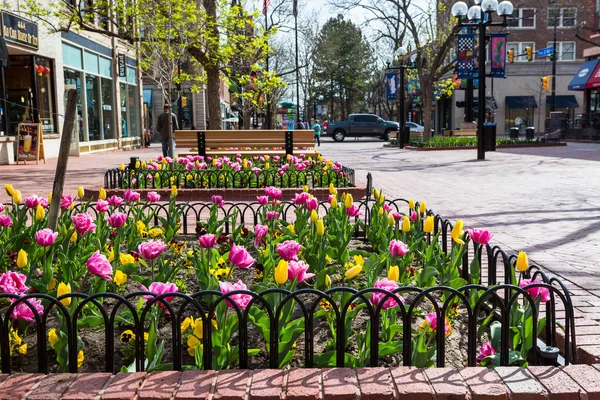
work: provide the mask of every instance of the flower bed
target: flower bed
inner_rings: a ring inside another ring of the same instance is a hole
[[[224,213],[225,201],[215,195],[202,216],[198,237],[180,238],[183,208],[176,202],[178,193],[174,188],[167,205],[152,207],[161,199],[150,192],[143,201],[139,193],[128,191],[125,198],[100,196],[96,203],[74,204],[73,195],[60,198],[61,213],[56,233],[45,227],[49,199],[33,196],[23,199],[20,193],[7,185],[14,204],[0,207],[0,245],[7,251],[0,263],[5,273],[0,276],[0,289],[8,337],[0,337],[3,373],[14,367],[31,369],[27,351],[37,351],[40,371],[108,370],[155,370],[191,368],[215,369],[259,367],[284,368],[303,364],[309,367],[384,365],[442,366],[451,360],[456,365],[523,365],[539,363],[535,339],[542,330],[552,345],[556,342],[555,301],[565,308],[565,358],[575,360],[572,309],[567,291],[558,279],[550,279],[536,266],[529,266],[525,253],[513,257],[490,245],[490,233],[475,229],[465,231],[461,221],[452,223],[428,212],[424,202],[402,201],[387,202],[382,193],[373,190],[373,203],[354,203],[352,196],[332,188],[327,208],[307,192],[297,193],[292,203],[281,203],[282,190],[269,186],[258,200],[257,221],[250,231],[241,220],[238,206]],[[506,285],[496,285],[498,272]],[[77,198],[86,197],[82,188]],[[367,240],[355,241],[357,234]]]
[[[421,140],[410,140],[409,147],[410,147],[422,150],[435,150],[462,149],[469,149],[476,148],[477,144],[477,137],[451,137],[435,136],[424,142]],[[554,143],[547,142],[543,139],[529,140],[525,140],[502,138],[496,138],[496,148],[507,148],[528,147],[535,146],[539,147],[558,146],[566,146],[565,143]],[[391,146],[397,146],[397,141],[393,139],[389,141]]]

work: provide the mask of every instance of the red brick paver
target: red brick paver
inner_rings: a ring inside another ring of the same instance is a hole
[[[347,368],[331,368],[329,369],[324,369],[322,374],[323,392],[325,398],[329,400],[349,400],[358,399],[360,394],[355,370]]]
[[[134,373],[119,373],[109,382],[109,386],[105,390],[101,397],[104,400],[133,400],[136,395],[146,376],[146,373],[142,372],[138,372]]]
[[[549,393],[549,400],[579,400],[581,395],[585,393],[581,387],[562,370],[549,366],[530,366],[528,369],[537,380],[546,388]]]
[[[164,400],[171,399],[179,382],[181,372],[177,371],[165,371],[161,372],[152,372],[145,380],[138,394],[139,400]]]
[[[27,399],[36,400],[56,400],[60,399],[71,383],[77,378],[77,374],[60,373],[62,374],[51,374],[46,376],[36,384],[35,389],[32,393],[27,395]]]
[[[436,395],[436,400],[458,400],[460,399],[469,400],[470,396],[469,391],[462,377],[458,371],[450,368],[433,368],[429,369],[425,369],[424,372],[432,386]]]
[[[95,399],[96,395],[101,391],[112,376],[110,373],[97,373],[91,374],[85,373],[78,376],[74,383],[70,386],[62,397],[63,400],[84,400],[88,399],[90,400]]]
[[[390,371],[386,368],[361,368],[357,370],[357,374],[361,395],[361,400],[388,400],[394,398],[394,393]]]
[[[320,393],[320,369],[294,369],[286,372],[286,377],[285,399],[288,400],[315,400],[319,399]]]
[[[433,389],[425,376],[421,370],[413,367],[397,367],[390,370],[394,381],[396,390],[400,398],[410,395],[411,400],[431,400],[433,397]]]
[[[530,372],[523,368],[503,367],[499,367],[494,368],[510,391],[510,396],[511,400],[541,400],[547,398],[548,393],[544,387],[540,384]]]
[[[21,399],[35,386],[37,382],[44,378],[44,374],[24,374],[22,375],[12,375],[5,379],[0,388],[0,399],[6,400]]]
[[[252,382],[250,390],[250,400],[278,400],[280,397],[283,390],[283,384],[284,372],[280,370],[260,370],[254,372],[252,375]]]
[[[508,399],[508,394],[499,376],[493,370],[482,367],[474,367],[472,368],[466,368],[460,371],[460,373],[472,394],[474,400],[504,400]]]
[[[221,371],[218,373],[215,391],[213,398],[215,400],[242,400],[246,398],[249,383],[250,371],[246,370],[228,370],[226,371]]]
[[[214,385],[216,376],[217,375],[216,371],[184,371],[181,376],[181,383],[174,400],[179,400],[208,399]]]

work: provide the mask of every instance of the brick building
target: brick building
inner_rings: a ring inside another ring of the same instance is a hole
[[[525,56],[515,57],[515,62],[511,64],[507,63],[506,79],[495,79],[487,78],[486,82],[488,107],[494,106],[493,120],[497,123],[497,135],[507,134],[510,128],[517,127],[523,135],[527,127],[534,126],[537,132],[544,132],[545,121],[550,115],[552,99],[551,91],[542,91],[541,78],[552,74],[552,63],[550,58],[536,58],[536,51],[543,48],[552,47],[556,21],[557,53],[556,84],[556,111],[563,111],[571,119],[575,119],[583,113],[585,104],[583,92],[569,91],[569,84],[585,60],[584,52],[591,45],[576,38],[576,33],[581,26],[591,26],[596,23],[595,14],[588,11],[595,8],[595,2],[591,0],[565,0],[555,4],[549,4],[547,0],[514,1],[515,8],[508,27],[507,50],[513,49],[517,55],[524,53],[527,46],[533,47],[533,61],[528,62]],[[445,123],[449,129],[461,128],[464,117],[464,108],[450,107],[451,115]],[[455,90],[452,104],[464,100],[464,90]],[[500,28],[491,28],[490,32],[498,32]]]

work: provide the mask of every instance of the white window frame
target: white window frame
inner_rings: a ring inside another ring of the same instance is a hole
[[[576,61],[577,57],[577,51],[576,42],[572,41],[566,41],[562,42],[557,42],[557,52],[558,56],[557,61],[564,62],[572,62]],[[565,45],[566,44],[572,44],[573,46],[573,59],[566,59],[568,60],[563,59],[563,45]],[[547,46],[549,47],[553,47],[553,42],[548,42]],[[547,61],[551,61],[551,57],[547,57]]]
[[[513,18],[517,21],[517,26],[510,26],[509,24],[510,29],[521,29],[525,30],[530,29],[536,29],[537,21],[536,14],[537,16],[536,8],[531,8],[526,7],[522,8],[518,8],[514,11],[518,11],[518,15]],[[533,26],[522,26],[523,18],[523,11],[525,10],[533,10]]]
[[[531,45],[533,54],[533,58],[532,62],[536,60],[536,53],[535,42],[507,42],[507,52],[511,48],[515,47],[515,62],[528,62],[526,56],[526,55],[519,56],[520,54],[525,53],[527,45]]]
[[[558,19],[557,21],[558,23],[556,27],[558,29],[572,29],[576,28],[577,24],[577,7],[569,7],[555,8],[549,7],[547,13],[547,27],[552,30],[555,26],[550,24],[552,19],[550,14],[552,10],[557,9],[559,13]],[[563,26],[564,10],[574,10],[575,14],[573,26]]]

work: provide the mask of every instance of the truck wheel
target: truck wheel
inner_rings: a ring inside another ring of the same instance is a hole
[[[387,129],[389,130],[386,130],[381,138],[385,141],[389,141],[389,137],[391,130]]]
[[[343,141],[345,137],[345,134],[343,130],[336,130],[333,134],[332,138],[333,138],[334,141],[339,142]]]

